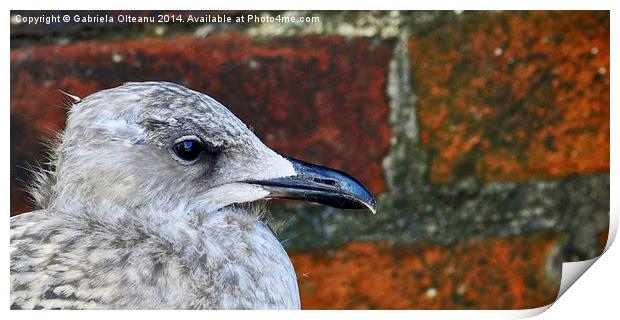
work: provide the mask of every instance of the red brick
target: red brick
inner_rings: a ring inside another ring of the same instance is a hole
[[[500,238],[474,241],[449,248],[421,243],[416,245],[389,245],[385,243],[351,243],[341,249],[332,251],[320,250],[294,254],[291,257],[299,278],[303,309],[518,309],[539,307],[553,302],[557,295],[559,283],[550,279],[546,269],[547,263],[558,244],[556,236],[533,235],[526,237]]]
[[[608,171],[610,159],[609,136],[610,89],[609,84],[609,15],[608,11],[590,12],[542,12],[470,13],[460,16],[455,24],[448,24],[410,41],[411,60],[413,64],[415,89],[418,99],[422,143],[433,155],[430,174],[432,182],[446,182],[472,173],[486,180],[524,180],[557,177],[571,174]]]
[[[22,125],[20,140],[14,147],[16,163],[20,164],[28,153],[39,154],[40,150],[32,148],[32,140],[41,136],[50,136],[48,131],[63,128],[65,109],[54,107],[63,104],[59,89],[84,97],[98,90],[122,84],[127,81],[158,80],[172,81],[209,94],[226,105],[257,132],[266,144],[285,154],[343,170],[359,178],[376,193],[385,190],[380,163],[388,151],[389,143],[388,107],[385,92],[391,47],[390,43],[357,38],[347,39],[336,36],[321,36],[290,38],[266,38],[258,40],[242,35],[224,34],[202,39],[181,36],[167,39],[155,38],[117,42],[84,42],[61,46],[48,46],[11,50],[11,118]],[[12,211],[22,205],[14,202],[12,196]],[[21,144],[30,146],[25,151]]]

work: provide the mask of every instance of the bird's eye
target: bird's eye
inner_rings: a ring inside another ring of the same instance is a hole
[[[184,161],[191,162],[195,161],[200,157],[203,151],[203,147],[201,141],[196,138],[184,138],[177,142],[173,146],[173,150],[177,157]]]

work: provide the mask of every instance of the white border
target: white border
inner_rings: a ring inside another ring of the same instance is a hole
[[[46,312],[8,311],[9,288],[9,240],[7,234],[1,247],[3,264],[0,290],[4,295],[1,312],[6,313],[4,319],[18,319],[40,317],[48,319],[82,319],[86,317],[105,320],[111,316],[121,319],[132,319],[146,317],[150,319],[166,319],[172,317],[181,317],[185,319],[204,318],[209,316],[244,319],[251,317],[275,319],[314,319],[322,317],[356,319],[374,319],[380,318],[401,319],[510,319],[528,317],[541,313],[548,308],[513,311],[305,311],[298,312],[262,311],[113,311],[108,313],[99,311],[68,311]],[[343,10],[354,8],[358,10],[377,9],[421,10],[444,9],[473,10],[493,10],[508,9],[519,10],[564,9],[611,10],[611,57],[615,56],[617,39],[617,2],[597,0],[566,0],[562,1],[548,0],[522,0],[518,2],[482,1],[451,1],[437,0],[420,2],[385,0],[361,3],[356,1],[343,1],[336,3],[332,0],[321,0],[295,4],[283,1],[263,1],[252,3],[240,0],[230,0],[208,4],[209,9],[254,9],[258,10],[285,9],[316,10],[320,9]],[[544,319],[562,319],[598,315],[607,318],[612,314],[617,314],[617,303],[620,263],[620,253],[617,245],[609,248],[613,237],[608,242],[609,249],[591,269],[546,312],[539,316]],[[200,9],[205,5],[195,2],[171,2],[163,0],[139,1],[108,0],[104,2],[90,3],[83,1],[23,1],[7,3],[10,9],[171,9]],[[10,125],[9,119],[10,87],[9,12],[7,8],[3,14],[4,19],[3,30],[5,41],[1,44],[6,55],[2,63],[2,70],[6,78],[2,91],[6,108],[1,119],[3,137],[2,176],[4,182],[1,194],[6,211],[10,211],[9,173],[10,169],[9,147]],[[618,125],[618,112],[611,108],[611,164],[618,161],[618,134],[613,125]],[[611,234],[615,235],[618,223],[618,199],[612,196],[610,200],[611,210]],[[611,82],[611,105],[615,106],[617,88],[616,73],[610,70]],[[618,167],[611,167],[611,195],[619,195],[614,181],[618,181]],[[3,230],[8,230],[8,219],[0,219]],[[571,274],[570,265],[563,269],[563,274]]]

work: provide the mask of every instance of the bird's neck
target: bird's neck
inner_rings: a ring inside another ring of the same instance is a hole
[[[75,215],[87,214],[94,215],[102,215],[101,219],[111,218],[115,219],[127,215],[132,216],[138,214],[171,216],[177,219],[192,219],[212,213],[234,204],[250,203],[262,199],[268,195],[268,191],[254,185],[243,183],[230,183],[214,187],[199,193],[194,190],[175,190],[168,187],[155,188],[147,190],[139,189],[127,189],[112,187],[105,188],[92,186],[86,187],[77,183],[65,183],[55,185],[55,197],[48,201],[49,205],[44,208]]]

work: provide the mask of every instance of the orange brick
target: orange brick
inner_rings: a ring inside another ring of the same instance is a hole
[[[450,248],[427,244],[409,245],[389,245],[385,243],[351,243],[340,249],[330,251],[320,250],[293,254],[291,258],[298,274],[303,308],[308,309],[516,309],[539,307],[551,303],[557,295],[559,284],[549,278],[545,269],[550,252],[558,246],[558,236],[536,236],[500,238],[469,242]]]
[[[411,40],[409,44],[413,66],[415,91],[418,97],[419,116],[423,146],[433,154],[430,177],[433,182],[446,182],[473,174],[486,181],[496,180],[513,181],[558,177],[573,174],[609,171],[610,156],[609,15],[607,11],[591,12],[554,12],[539,11],[535,12],[472,13],[459,16],[456,23],[444,26]]]

